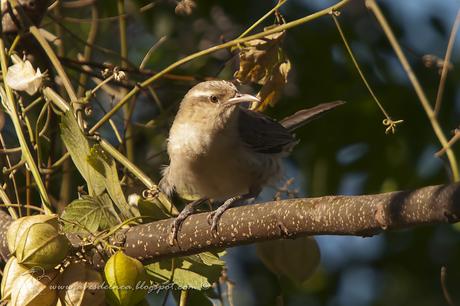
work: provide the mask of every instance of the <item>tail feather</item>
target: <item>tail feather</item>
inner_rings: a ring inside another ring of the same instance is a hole
[[[292,131],[312,121],[313,120],[319,118],[323,114],[345,103],[345,101],[335,101],[333,102],[323,103],[308,109],[304,109],[297,112],[292,115],[282,119],[279,123],[284,127],[290,131]]]

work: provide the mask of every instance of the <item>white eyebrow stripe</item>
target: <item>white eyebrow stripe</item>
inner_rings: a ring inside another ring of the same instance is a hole
[[[207,96],[212,92],[208,90],[201,90],[199,91],[193,91],[192,96],[196,97],[203,96]]]

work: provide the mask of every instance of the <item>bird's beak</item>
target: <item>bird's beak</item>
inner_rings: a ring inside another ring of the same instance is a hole
[[[246,102],[256,103],[260,103],[260,100],[256,97],[252,95],[248,94],[244,94],[238,93],[234,97],[228,100],[225,104],[225,105],[229,105],[228,106]]]

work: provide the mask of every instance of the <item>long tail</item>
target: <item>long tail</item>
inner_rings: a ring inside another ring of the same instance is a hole
[[[308,109],[304,109],[297,112],[292,115],[287,117],[278,122],[290,131],[292,131],[312,121],[313,120],[319,118],[323,114],[341,105],[345,104],[345,101],[335,101],[333,102],[323,103]]]

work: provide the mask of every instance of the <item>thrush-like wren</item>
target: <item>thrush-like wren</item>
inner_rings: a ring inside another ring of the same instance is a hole
[[[241,106],[243,102],[259,102],[258,98],[248,94],[241,94],[232,83],[225,81],[207,81],[198,84],[188,91],[183,99],[170,131],[167,147],[170,163],[164,170],[159,189],[170,195],[174,190],[181,195],[196,199],[185,207],[173,223],[171,243],[176,239],[180,226],[185,219],[194,212],[197,206],[208,199],[224,203],[209,215],[212,230],[216,231],[220,216],[233,204],[256,197],[264,186],[280,179],[281,173],[281,158],[287,155],[298,142],[291,131],[324,113],[344,103],[340,101],[321,104],[309,109],[302,110],[278,122],[265,115]]]

